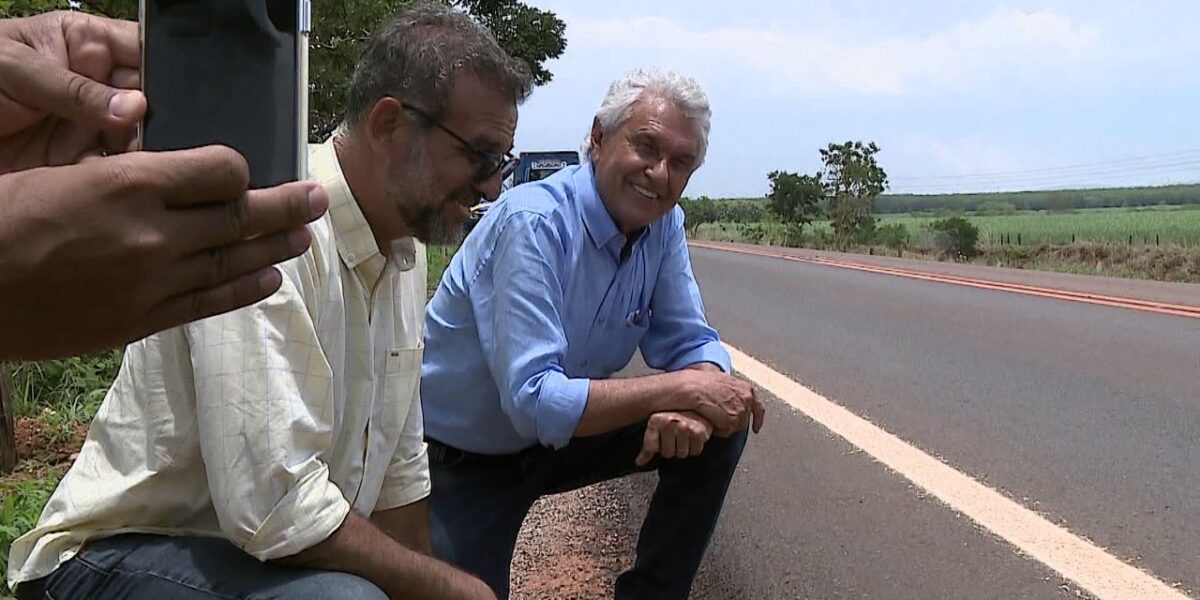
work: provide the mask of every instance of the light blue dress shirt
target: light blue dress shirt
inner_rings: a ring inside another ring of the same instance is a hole
[[[487,454],[513,453],[537,444],[560,448],[569,442],[586,405],[590,378],[607,378],[624,367],[639,347],[648,366],[672,371],[700,362],[711,362],[729,373],[731,360],[704,315],[700,293],[692,272],[683,225],[683,212],[678,206],[641,232],[624,261],[620,255],[626,242],[598,195],[590,163],[561,170],[549,178],[512,188],[493,206],[455,254],[427,308],[421,390],[426,436],[463,450]]]

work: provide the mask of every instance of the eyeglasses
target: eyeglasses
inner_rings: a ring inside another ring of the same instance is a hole
[[[515,169],[519,160],[509,152],[501,153],[495,153],[482,150],[474,146],[459,135],[442,124],[425,111],[405,102],[401,101],[405,110],[411,112],[432,124],[453,138],[474,155],[479,162],[479,167],[473,176],[473,180],[478,183],[486,182],[499,172],[502,180],[508,177]]]

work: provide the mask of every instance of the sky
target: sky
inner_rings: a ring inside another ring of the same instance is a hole
[[[566,22],[566,53],[546,65],[555,76],[520,108],[516,150],[577,149],[611,81],[627,70],[644,66],[678,70],[696,78],[708,93],[713,113],[708,160],[693,176],[685,196],[760,197],[768,192],[767,173],[774,170],[811,173],[820,169],[819,147],[850,140],[875,141],[881,148],[877,158],[890,177],[889,193],[979,192],[1200,182],[1200,2],[1193,0],[1154,1],[1055,0],[995,2],[987,0],[751,0],[524,0],[529,4],[553,12]]]

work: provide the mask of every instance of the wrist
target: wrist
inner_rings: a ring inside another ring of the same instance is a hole
[[[680,411],[694,411],[698,406],[697,395],[690,390],[692,380],[690,368],[665,374],[668,387],[667,393],[660,395],[653,412]]]

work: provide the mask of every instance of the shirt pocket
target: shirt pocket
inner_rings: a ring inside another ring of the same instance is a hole
[[[621,314],[621,318],[616,324],[610,324],[609,329],[602,337],[604,346],[599,353],[602,357],[601,366],[607,375],[623,369],[630,361],[648,330],[652,313],[651,309],[645,308],[632,308]]]

